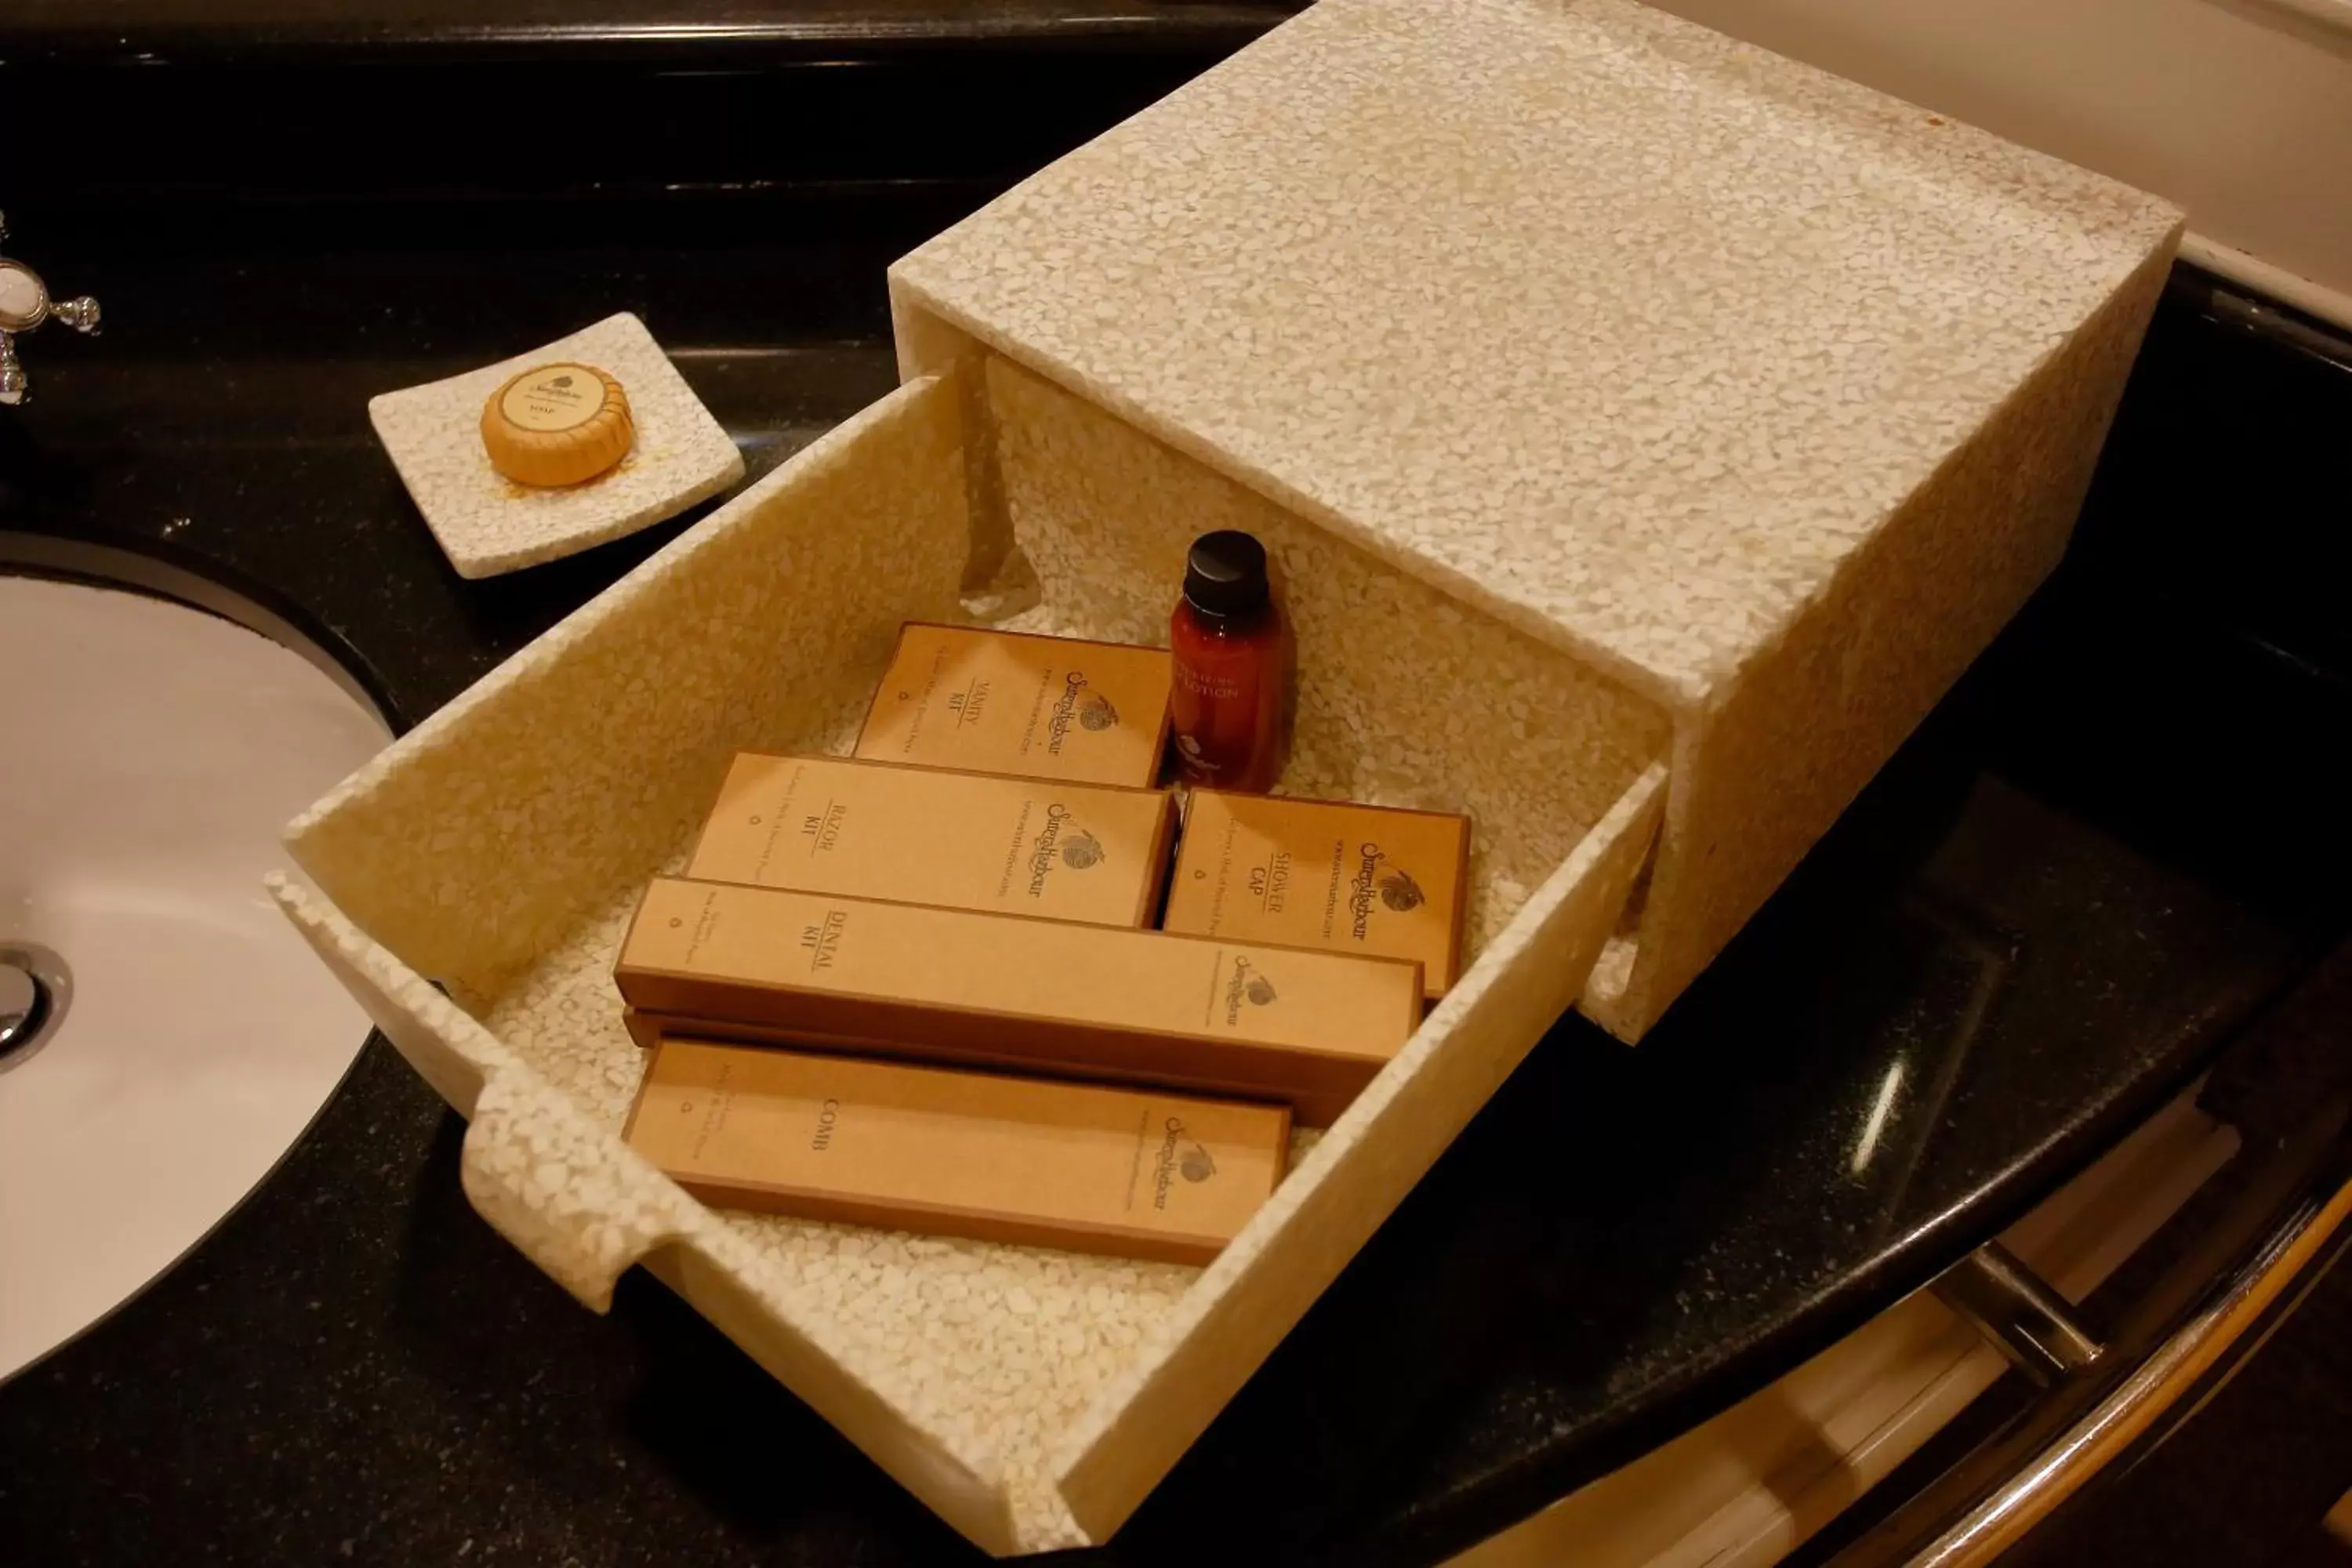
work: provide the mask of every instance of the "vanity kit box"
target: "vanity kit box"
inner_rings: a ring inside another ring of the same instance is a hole
[[[1035,780],[1150,786],[1159,778],[1169,730],[1172,661],[1165,648],[911,623],[902,628],[896,652],[878,683],[854,750],[856,758],[931,767],[1013,774]]]
[[[1278,1182],[1287,1155],[1289,1116],[1282,1108],[1111,1087],[961,1072],[856,1057],[730,1046],[659,1035],[651,1044],[644,1085],[623,1130],[625,1142],[696,1196],[735,1209],[778,1209],[873,1226],[910,1219],[933,1233],[1205,1264],[1233,1237]]]
[[[1463,897],[1469,879],[1472,824],[1465,816],[1196,788],[1188,792],[1182,840],[1160,921],[1163,931],[1412,961],[1421,964],[1427,998],[1441,999],[1461,973]]]
[[[387,751],[291,826],[289,845],[315,886],[276,882],[283,906],[418,1071],[467,1117],[464,1185],[488,1219],[592,1307],[637,1262],[661,1276],[966,1536],[1000,1554],[1103,1540],[1125,1519],[1526,1052],[1571,1006],[1635,1041],[1735,931],[2057,561],[2178,237],[2175,212],[2121,185],[1621,0],[1328,0],[902,259],[890,277],[904,384],[728,504]],[[1160,644],[1187,541],[1215,526],[1255,531],[1283,567],[1301,672],[1289,793],[1470,816],[1462,975],[1389,1065],[1322,1136],[1299,1135],[1275,1194],[1204,1268],[710,1208],[620,1142],[643,1068],[610,978],[617,942],[647,877],[677,870],[736,752],[846,752],[907,621],[959,622],[971,604],[1016,629]]]
[[[746,753],[733,760],[683,874],[688,878],[1132,928],[1149,927],[1160,901],[1175,816],[1171,792],[961,773],[845,759]]]
[[[1152,1084],[1168,1089],[1284,1102],[1309,1127],[1329,1126],[1412,1036],[1422,1016],[1423,977],[1417,963],[827,895],[661,878],[650,883],[620,948],[614,978],[623,1000],[645,1020],[631,1030],[641,1044],[651,1031],[742,1041],[806,1041],[936,1063]]]

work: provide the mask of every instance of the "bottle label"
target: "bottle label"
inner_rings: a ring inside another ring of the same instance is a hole
[[[1244,695],[1244,682],[1233,674],[1215,670],[1206,670],[1179,659],[1173,668],[1176,683],[1187,695],[1213,701],[1237,700]]]
[[[594,370],[574,363],[545,365],[525,375],[508,389],[499,401],[500,414],[511,423],[528,431],[550,433],[571,429],[583,424],[602,410],[605,400],[604,383]]]

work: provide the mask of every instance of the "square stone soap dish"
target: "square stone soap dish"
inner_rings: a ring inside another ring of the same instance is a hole
[[[742,456],[636,315],[624,311],[527,353],[447,379],[379,395],[369,403],[370,420],[429,528],[461,576],[473,580],[564,557],[660,521],[735,484],[745,471]],[[584,484],[540,489],[509,479],[493,468],[478,432],[485,402],[503,382],[525,369],[556,361],[576,361],[604,369],[622,383],[635,426],[633,447],[614,468]]]
[[[1537,1041],[1574,1005],[1633,1040],[1722,946],[2057,561],[2173,249],[2179,215],[2121,186],[1624,0],[1328,0],[903,259],[890,278],[904,384],[743,492],[385,752],[291,826],[288,843],[319,890],[277,881],[281,905],[415,1069],[471,1120],[461,1159],[470,1201],[547,1272],[596,1308],[635,1263],[667,1281],[965,1536],[1000,1554],[1101,1542],[1114,1532]],[[953,619],[966,602],[1020,606],[1014,628],[1161,643],[1190,537],[1220,526],[1256,531],[1282,566],[1299,661],[1291,792],[1469,814],[1474,822],[1462,978],[1215,1261],[1202,1269],[708,1208],[619,1139],[641,1067],[609,977],[614,945],[646,878],[679,866],[734,752],[845,750],[905,621]]]

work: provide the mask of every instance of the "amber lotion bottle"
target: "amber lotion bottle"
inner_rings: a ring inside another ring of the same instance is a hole
[[[1181,599],[1171,616],[1172,683],[1170,711],[1180,773],[1186,782],[1231,791],[1265,792],[1275,783],[1286,758],[1290,636],[1272,593],[1265,548],[1253,535],[1236,530],[1201,535],[1190,548]]]

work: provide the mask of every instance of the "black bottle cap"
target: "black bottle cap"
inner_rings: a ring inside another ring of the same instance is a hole
[[[1198,613],[1221,620],[1254,616],[1268,603],[1269,594],[1266,554],[1261,542],[1248,532],[1228,530],[1202,534],[1190,547],[1182,589],[1183,599]]]

